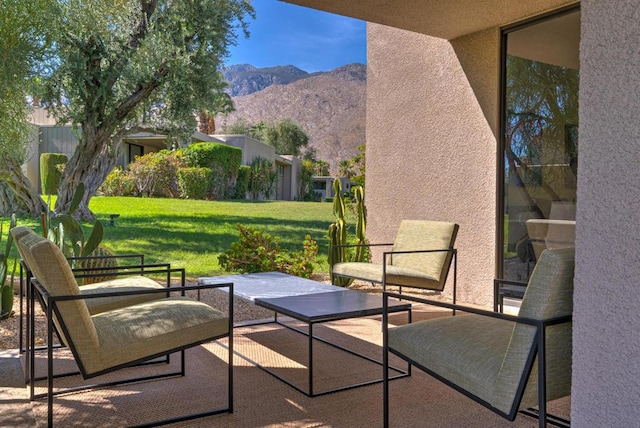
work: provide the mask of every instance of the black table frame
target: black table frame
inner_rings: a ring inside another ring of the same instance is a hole
[[[313,326],[317,324],[353,318],[381,315],[383,310],[381,296],[376,296],[353,290],[346,289],[338,291],[286,297],[268,298],[255,298],[255,304],[275,312],[274,320],[262,324],[275,323],[308,337],[308,389],[304,389],[281,376],[272,370],[245,356],[237,354],[242,358],[280,380],[308,397],[315,397],[383,382],[383,378],[343,386],[315,393],[313,386],[313,343],[314,339],[333,347],[382,366],[382,361],[369,357],[317,336],[313,335]],[[324,310],[320,307],[314,305],[323,299],[339,296],[351,299],[351,305],[349,310]],[[411,303],[397,301],[390,304],[388,308],[388,313],[407,312],[409,324],[412,320]],[[281,322],[278,318],[278,314],[285,315],[307,324],[308,331],[301,330]],[[390,380],[411,376],[411,365],[408,363],[406,370],[390,366],[389,369],[397,373],[396,375],[389,377]],[[306,308],[299,308],[300,304]]]

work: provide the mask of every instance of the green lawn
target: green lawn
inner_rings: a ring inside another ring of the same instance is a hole
[[[227,250],[238,238],[237,223],[248,225],[280,238],[281,247],[291,250],[301,250],[305,234],[309,234],[318,243],[319,249],[317,272],[328,272],[326,257],[328,242],[327,235],[328,225],[333,221],[332,204],[325,202],[253,201],[206,201],[150,198],[112,197],[92,197],[90,208],[105,227],[103,245],[116,253],[143,253],[148,262],[170,262],[172,266],[185,268],[189,277],[224,274],[218,263],[218,255]],[[17,223],[39,229],[39,222],[32,219],[19,219]],[[109,214],[121,214],[115,221],[115,227],[109,227]]]

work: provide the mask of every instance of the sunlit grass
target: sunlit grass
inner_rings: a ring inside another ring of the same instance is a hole
[[[326,259],[328,242],[327,233],[329,224],[333,221],[332,204],[315,202],[268,201],[260,202],[238,201],[201,201],[155,198],[109,197],[93,197],[89,207],[104,226],[103,245],[115,253],[143,253],[147,262],[170,262],[172,266],[185,268],[189,278],[228,273],[223,271],[218,262],[218,256],[229,248],[238,238],[237,223],[253,227],[280,238],[281,247],[288,250],[300,251],[306,233],[318,242],[319,251],[315,272],[328,272],[328,267]],[[22,218],[17,223],[40,230],[39,220]],[[111,214],[119,214],[114,227],[109,226]]]

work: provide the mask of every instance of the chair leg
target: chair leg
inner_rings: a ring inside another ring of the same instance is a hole
[[[47,310],[47,396],[48,422],[48,427],[53,427],[53,353],[53,339],[52,314],[51,305],[47,305]],[[34,352],[33,348],[31,352]]]
[[[388,312],[387,314],[388,304],[387,298],[385,295],[383,299],[383,353],[382,357],[383,369],[383,428],[389,428],[389,376],[388,372],[389,368],[388,345]]]
[[[234,357],[233,348],[233,326],[231,325],[230,328],[230,332],[228,340],[229,344],[228,355],[228,403],[229,413],[233,413],[233,355]],[[230,318],[230,325],[233,324],[233,315]]]
[[[545,428],[547,423],[546,387],[546,351],[545,353],[546,345],[545,328],[541,326],[538,330],[538,398],[539,420],[539,428]]]

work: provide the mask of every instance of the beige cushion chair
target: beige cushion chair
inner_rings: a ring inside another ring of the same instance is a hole
[[[150,290],[138,290],[139,294],[152,293],[158,294],[161,298],[93,314],[89,310],[86,301],[99,298],[129,295],[133,291],[85,294],[81,293],[69,264],[59,248],[50,241],[35,234],[27,234],[21,237],[19,251],[34,275],[32,282],[37,296],[46,310],[48,326],[48,386],[47,391],[49,418],[49,426],[53,424],[53,332],[55,323],[62,340],[69,346],[78,365],[83,378],[87,379],[146,361],[223,337],[229,337],[229,362],[228,381],[229,401],[227,407],[158,422],[161,424],[232,411],[232,328],[233,313],[231,301],[227,315],[201,302],[184,297],[185,290],[220,287],[221,285],[211,286],[172,287]],[[182,297],[165,297],[172,291],[181,293]],[[222,287],[229,287],[229,296],[233,295],[232,284],[223,284]],[[180,371],[174,374],[184,376],[184,362]],[[167,377],[166,373],[156,377]]]
[[[473,314],[427,320],[396,327],[388,326],[388,316],[383,316],[385,349],[399,356],[509,420],[514,420],[519,410],[538,405],[540,426],[545,426],[547,420],[546,401],[569,395],[571,390],[572,332],[571,320],[573,291],[574,249],[545,250],[534,269],[526,290],[518,317],[478,309],[415,298],[407,299],[465,311]],[[385,421],[388,425],[389,411],[388,379],[385,379],[384,390]],[[385,293],[385,299],[398,296],[393,293]]]
[[[332,268],[332,275],[352,278],[387,285],[404,286],[437,291],[443,291],[451,264],[457,254],[454,245],[459,227],[456,223],[447,222],[416,220],[402,220],[400,224],[393,244],[370,244],[377,246],[391,246],[391,251],[383,253],[383,264],[356,262],[336,263]],[[454,262],[454,290],[453,295],[455,303],[456,267]]]
[[[136,274],[138,267],[145,269],[146,274],[159,273],[165,273],[169,276],[170,264],[155,264],[154,265],[134,266],[126,270],[114,271],[106,275],[113,275],[113,279],[80,286],[80,293],[84,295],[112,292],[125,292],[143,290],[152,290],[165,289],[161,284],[145,276]],[[114,295],[85,300],[90,314],[97,314],[109,310],[136,304],[165,297],[161,294],[156,293],[152,294]],[[23,331],[22,322],[23,314],[21,303],[20,312],[20,348],[30,352],[26,360],[25,375],[25,380],[30,386],[30,399],[36,398],[34,381],[38,380],[32,373],[35,346],[29,344],[33,322],[32,311],[27,303],[26,320],[26,339],[27,345],[23,347]],[[26,279],[28,283],[32,274],[30,267],[34,262],[27,259],[30,255],[22,250],[22,239],[26,236],[37,235],[32,229],[22,226],[18,226],[11,229],[11,234],[26,267]],[[27,283],[27,300],[32,301],[31,288]],[[91,275],[82,269],[76,269],[75,272]],[[114,277],[126,275],[120,278]],[[105,275],[103,271],[100,276]]]

